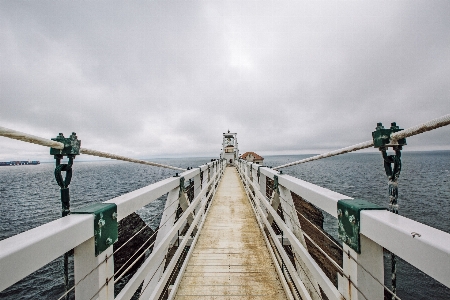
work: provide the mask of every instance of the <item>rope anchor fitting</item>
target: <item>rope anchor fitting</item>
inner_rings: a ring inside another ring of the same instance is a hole
[[[65,145],[63,149],[50,148],[50,154],[53,155],[56,161],[55,174],[55,179],[61,190],[62,214],[63,217],[70,214],[70,202],[69,189],[68,187],[71,181],[72,175],[72,169],[73,161],[76,156],[80,154],[81,141],[77,139],[76,133],[74,131],[69,138],[65,138],[61,132],[56,138],[52,138],[52,140],[59,142]],[[68,164],[61,164],[61,160],[64,156],[68,156]],[[64,180],[61,172],[67,172]]]
[[[398,127],[394,121],[389,129],[385,129],[382,123],[377,123],[376,130],[372,134],[374,147],[378,148],[382,153],[385,171],[388,178],[389,196],[389,211],[398,215],[398,180],[401,170],[401,153],[402,147],[406,145],[406,138],[401,138],[396,140],[391,137],[393,133],[404,130]],[[396,281],[396,255],[391,252],[391,271],[392,299],[396,299],[396,290],[397,286]],[[395,155],[388,155],[386,149],[392,147],[395,152]]]
[[[65,138],[62,132],[56,138],[52,138],[52,140],[63,144],[64,148],[62,149],[50,148],[50,155],[54,155],[56,162],[55,172],[54,173],[56,181],[60,188],[61,193],[62,213],[62,218],[70,214],[70,196],[68,187],[71,181],[73,161],[80,152],[81,141],[77,139],[76,133],[74,131],[69,138]],[[69,252],[64,253],[64,283],[66,294],[65,299],[69,300],[68,290],[69,292],[68,263]],[[61,160],[64,156],[68,156],[68,164],[61,164]],[[67,172],[64,180],[61,172]]]
[[[385,129],[382,123],[377,123],[376,131],[372,132],[374,147],[378,148],[381,151],[384,163],[385,172],[388,178],[389,194],[390,199],[389,206],[389,211],[398,214],[398,179],[400,175],[401,167],[401,153],[402,147],[406,145],[406,139],[404,138],[394,141],[396,140],[391,139],[391,135],[396,132],[403,130],[398,127],[394,121],[389,129]],[[387,147],[392,147],[395,152],[395,155],[387,155]]]

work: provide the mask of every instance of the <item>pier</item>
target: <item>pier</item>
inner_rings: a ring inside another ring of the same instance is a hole
[[[49,147],[56,161],[55,178],[61,190],[62,218],[50,222],[0,241],[0,291],[4,290],[62,256],[65,260],[64,279],[68,278],[67,258],[73,254],[73,285],[65,284],[65,291],[58,300],[75,296],[76,299],[159,299],[302,299],[306,300],[329,299],[383,299],[386,295],[392,299],[400,299],[396,293],[396,258],[400,258],[446,287],[450,289],[450,234],[399,215],[397,201],[397,180],[401,167],[401,150],[406,144],[405,138],[450,124],[449,115],[403,130],[394,123],[388,129],[378,123],[372,140],[272,168],[240,159],[236,133],[223,133],[222,152],[218,158],[195,168],[181,168],[83,148],[75,133],[67,138],[62,134],[51,140],[0,127],[0,135]],[[380,150],[389,184],[389,209],[330,190],[284,173],[279,169],[374,146]],[[75,165],[74,158],[81,153],[170,169],[175,174],[144,187],[100,203],[96,203],[70,211],[69,185]],[[139,248],[127,252],[128,260],[119,270],[114,267],[114,255],[137,235],[132,236],[118,248],[113,248],[118,239],[118,223],[148,204],[162,199],[164,204],[158,228]],[[317,226],[314,234],[303,231],[299,218],[305,218],[297,209],[293,196],[336,219],[339,241]],[[315,233],[338,249],[339,259],[333,258],[326,246],[321,248],[315,243]],[[385,270],[383,251],[391,252],[392,270]],[[392,286],[384,284],[385,273],[392,278]],[[324,271],[323,263],[332,265],[334,272]],[[132,268],[136,269],[127,279],[123,276]],[[395,155],[386,154],[390,146]],[[67,157],[68,163],[62,163],[62,159]],[[309,248],[315,247],[315,255]],[[120,284],[120,291],[114,290]]]
[[[284,291],[252,209],[239,177],[237,170],[232,167],[227,167],[225,171],[209,213],[198,239],[178,289],[175,299],[179,300],[194,299],[214,299],[220,295],[220,299],[268,299],[278,300],[287,299]]]

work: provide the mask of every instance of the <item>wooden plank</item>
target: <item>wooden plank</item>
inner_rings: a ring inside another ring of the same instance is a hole
[[[240,184],[236,168],[227,168],[211,208],[182,279],[174,299],[287,299],[263,238],[243,189]]]

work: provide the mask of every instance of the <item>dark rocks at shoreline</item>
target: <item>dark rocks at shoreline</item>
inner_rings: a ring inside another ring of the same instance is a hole
[[[335,245],[330,239],[339,244],[334,238],[323,230],[323,225],[324,217],[322,211],[312,204],[308,202],[298,195],[291,192],[291,193],[297,213],[301,228],[317,245],[341,267],[343,262],[342,257],[342,250]],[[324,272],[331,281],[337,286],[337,278],[338,270],[322,252],[312,243],[305,237],[305,240],[307,245],[308,251]]]
[[[114,272],[117,272],[124,265],[123,269],[114,277],[117,278],[122,274],[154,241],[157,235],[151,236],[155,233],[151,228],[147,226],[137,213],[133,213],[120,221],[118,225],[118,241],[113,246],[114,252],[118,249],[131,238],[132,238],[127,244],[116,253],[114,255]],[[119,291],[123,288],[128,281],[135,273],[142,264],[150,252],[149,250],[148,252],[138,259],[138,262],[130,268],[122,278],[115,286],[115,294],[117,295]],[[138,232],[144,227],[146,227],[139,233]],[[134,238],[131,237],[137,233],[138,233]]]
[[[333,237],[323,230],[324,217],[321,210],[295,193],[291,192],[294,204],[302,231],[306,234],[329,256],[341,267],[343,263],[342,250],[333,243],[332,240],[339,244]],[[309,252],[313,258],[318,264],[330,280],[337,286],[337,278],[338,270],[322,252],[312,243],[305,237],[305,241]],[[267,177],[266,182],[266,195],[269,199],[273,192],[273,180]]]

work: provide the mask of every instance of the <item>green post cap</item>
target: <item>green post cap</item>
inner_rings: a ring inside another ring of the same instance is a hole
[[[361,210],[386,210],[386,208],[369,202],[365,200],[359,199],[347,199],[343,200],[339,200],[337,205],[338,223],[338,236],[341,241],[345,243],[351,248],[360,254],[361,253],[360,238],[360,214]]]
[[[113,203],[96,203],[87,206],[76,209],[70,213],[73,214],[92,214],[95,216],[94,221],[95,253],[95,257],[99,255],[118,240],[117,206]]]

